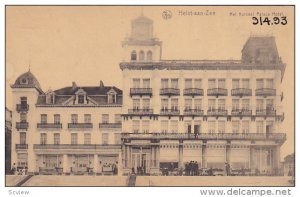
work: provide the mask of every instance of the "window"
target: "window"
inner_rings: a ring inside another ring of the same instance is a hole
[[[176,89],[178,89],[178,79],[171,79],[171,88]]]
[[[190,111],[192,108],[192,99],[185,99],[185,111]]]
[[[266,102],[266,109],[269,111],[273,111],[274,109],[273,99],[267,99]]]
[[[20,132],[20,144],[26,144],[26,133],[24,132]]]
[[[86,145],[91,144],[91,134],[89,133],[84,133],[84,144]]]
[[[84,104],[84,95],[78,95],[78,104]]]
[[[242,120],[242,133],[247,134],[249,133],[250,127],[250,122],[248,120],[244,120],[243,122]]]
[[[91,123],[91,114],[84,114],[84,123]]]
[[[256,121],[256,132],[259,133],[263,133],[264,131],[264,125],[263,121]]]
[[[192,79],[185,79],[185,89],[189,89],[192,88]]]
[[[22,109],[23,108],[27,108],[27,97],[22,97],[20,99]]]
[[[200,79],[195,79],[194,82],[194,88],[201,89],[202,87],[202,80]]]
[[[27,122],[27,114],[25,113],[21,113],[20,116],[20,121],[23,122]]]
[[[102,123],[106,124],[109,123],[109,114],[102,114]]]
[[[201,110],[202,108],[202,100],[200,99],[195,99],[194,102],[194,109],[197,110]]]
[[[78,122],[78,115],[76,114],[71,114],[71,123],[73,124],[77,124]]]
[[[137,56],[136,51],[132,51],[131,54],[131,59],[132,61],[136,61],[137,60]]]
[[[232,110],[234,111],[238,111],[239,109],[239,99],[232,99]]]
[[[150,99],[144,99],[142,100],[143,104],[143,110],[148,111],[150,108]]]
[[[47,144],[47,134],[45,133],[41,133],[40,136],[40,144],[44,145]]]
[[[145,57],[144,51],[140,51],[139,54],[139,59],[140,61],[144,61]]]
[[[121,138],[121,134],[119,133],[115,133],[114,136],[114,140],[115,144],[119,144],[118,145],[122,144]]]
[[[55,145],[59,145],[60,143],[60,134],[58,133],[54,133],[54,143]]]
[[[218,88],[220,88],[225,89],[226,85],[225,84],[225,79],[218,79]]]
[[[225,133],[225,121],[218,121],[218,133]]]
[[[167,110],[168,108],[168,99],[161,99],[161,109],[163,110]]]
[[[166,120],[162,120],[161,123],[161,129],[162,133],[168,133],[168,121]]]
[[[142,132],[145,133],[149,133],[149,130],[150,124],[149,120],[143,120],[142,123]]]
[[[150,88],[150,79],[143,79],[143,88]]]
[[[54,124],[60,124],[60,114],[54,114]]]
[[[208,79],[208,89],[211,89],[216,88],[216,80],[214,79]]]
[[[168,88],[168,79],[161,79],[161,88],[164,89]]]
[[[273,133],[274,125],[273,127],[274,123],[273,121],[267,121],[266,124],[266,133],[269,133],[267,134],[272,133]]]
[[[17,166],[20,167],[27,167],[28,155],[27,153],[18,153],[17,156]]]
[[[215,121],[208,121],[208,132],[211,134],[215,133]]]
[[[192,121],[185,121],[184,124],[185,128],[185,132],[188,133],[189,133],[189,129],[191,134],[191,129]]]
[[[171,110],[174,111],[178,111],[178,99],[171,99]]]
[[[250,89],[250,79],[242,79],[242,88],[246,89]]]
[[[234,134],[238,134],[239,133],[240,125],[239,126],[240,122],[238,121],[232,121],[232,131]]]
[[[115,114],[115,123],[121,123],[122,121],[122,119],[121,114]]]
[[[225,99],[219,99],[218,102],[218,109],[221,110],[225,110]]]
[[[250,108],[250,100],[248,99],[242,99],[242,110],[249,110]]]
[[[133,81],[133,88],[140,88],[140,79],[134,78]]]
[[[216,100],[214,99],[209,99],[208,102],[208,110],[211,111],[215,110],[216,102]]]
[[[256,79],[256,89],[263,89],[264,87],[264,80],[262,79]]]
[[[112,93],[109,93],[108,96],[108,104],[115,104],[116,102],[116,94]]]
[[[262,99],[257,99],[256,102],[256,110],[259,111],[263,111],[264,109],[264,100]]]
[[[266,88],[273,89],[273,79],[267,79],[266,82]]]
[[[148,61],[152,61],[152,53],[153,52],[149,51],[147,53],[147,59]]]
[[[174,133],[178,133],[178,121],[176,120],[172,120],[171,123],[171,132]]]
[[[47,114],[41,114],[41,123],[42,123],[46,124],[47,122]]]
[[[103,145],[107,145],[109,141],[109,137],[108,133],[102,133],[102,143]]]
[[[71,133],[71,143],[72,145],[76,145],[78,142],[78,137],[77,133]]]
[[[138,120],[134,120],[132,121],[133,125],[133,132],[135,133],[139,133],[140,127],[140,121]]]
[[[238,89],[239,87],[239,79],[232,79],[232,89]]]
[[[140,99],[133,99],[133,109],[135,110],[139,110],[140,108]]]

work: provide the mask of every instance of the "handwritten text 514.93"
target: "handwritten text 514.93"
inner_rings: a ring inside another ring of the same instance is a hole
[[[283,16],[285,17],[275,17],[271,18],[267,17],[252,17],[252,24],[255,25],[286,25],[288,21],[287,22],[287,17]]]

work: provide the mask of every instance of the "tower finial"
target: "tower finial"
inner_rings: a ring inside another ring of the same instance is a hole
[[[28,70],[30,73],[31,64],[30,60],[29,58]]]

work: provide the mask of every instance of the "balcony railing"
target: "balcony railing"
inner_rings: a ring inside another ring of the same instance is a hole
[[[186,96],[203,96],[203,89],[193,88],[186,88],[185,90],[184,88],[183,95]]]
[[[16,128],[17,130],[22,129],[26,129],[27,130],[29,126],[29,123],[27,122],[17,122],[16,124]]]
[[[168,115],[166,116],[179,115],[180,114],[180,110],[176,109],[161,109],[160,111],[160,115]]]
[[[202,116],[204,113],[204,111],[200,109],[185,109],[184,111],[184,115],[200,116]]]
[[[99,123],[99,128],[105,129],[116,128],[121,128],[122,126],[122,124],[120,123]]]
[[[237,96],[241,97],[246,96],[252,96],[252,89],[240,88],[235,88],[237,89],[232,89],[231,91],[231,95],[233,96]]]
[[[88,129],[93,128],[93,124],[91,123],[68,123],[68,128],[71,129]]]
[[[246,109],[234,109],[231,111],[231,115],[236,116],[251,116],[252,114],[252,110]]]
[[[108,144],[104,145],[98,144],[63,144],[34,144],[34,149],[46,149],[44,150],[51,149],[120,149],[121,147],[121,145],[117,144]]]
[[[28,144],[16,144],[16,149],[19,150],[27,150],[28,148]]]
[[[208,110],[207,111],[207,115],[212,116],[226,116],[228,112],[226,111],[228,110],[222,109],[210,109]]]
[[[137,95],[142,96],[146,95],[144,96],[152,96],[152,88],[130,88],[130,96]]]
[[[284,133],[272,133],[268,134],[260,133],[246,133],[248,134],[240,133],[216,133],[212,134],[208,133],[202,133],[198,134],[197,139],[202,140],[269,140],[280,140],[285,141],[286,139],[286,134]],[[167,139],[183,139],[181,140],[188,139],[195,139],[195,136],[191,134],[183,133],[147,133],[149,134],[141,133],[123,133],[122,136],[123,139],[139,139],[137,140],[146,139],[156,139],[160,140]]]
[[[153,109],[128,109],[128,114],[133,115],[152,115],[153,113]]]
[[[256,116],[276,116],[276,110],[272,109],[257,109],[256,112]]]
[[[228,90],[223,88],[215,88],[211,89],[208,89],[207,91],[207,95],[210,96],[214,96],[218,97],[219,96],[227,96],[228,94]]]
[[[173,96],[179,96],[180,94],[180,90],[177,88],[164,88],[160,89],[160,95]]]
[[[37,128],[48,129],[60,129],[62,128],[62,124],[60,123],[37,123]]]
[[[276,94],[276,89],[267,88],[264,88],[260,89],[256,89],[256,96],[265,96],[263,97],[271,96],[275,96]]]
[[[26,105],[22,104],[17,104],[16,107],[16,109],[18,113],[23,112],[27,112],[29,110],[29,106],[27,103]]]

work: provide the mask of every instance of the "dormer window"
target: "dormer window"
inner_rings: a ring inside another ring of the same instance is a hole
[[[116,102],[116,94],[108,94],[108,104],[115,104]]]
[[[78,95],[78,104],[84,104],[84,95]]]
[[[132,61],[136,61],[137,59],[137,55],[136,51],[132,51],[131,54],[131,59]]]
[[[87,104],[87,100],[86,96],[87,98],[86,92],[82,89],[81,88],[75,93],[76,95],[76,99],[75,104]]]
[[[20,80],[20,84],[28,84],[28,82],[27,78],[23,78]]]
[[[46,94],[46,103],[49,104],[54,104],[55,102],[55,98],[54,91],[53,93],[50,89]]]

